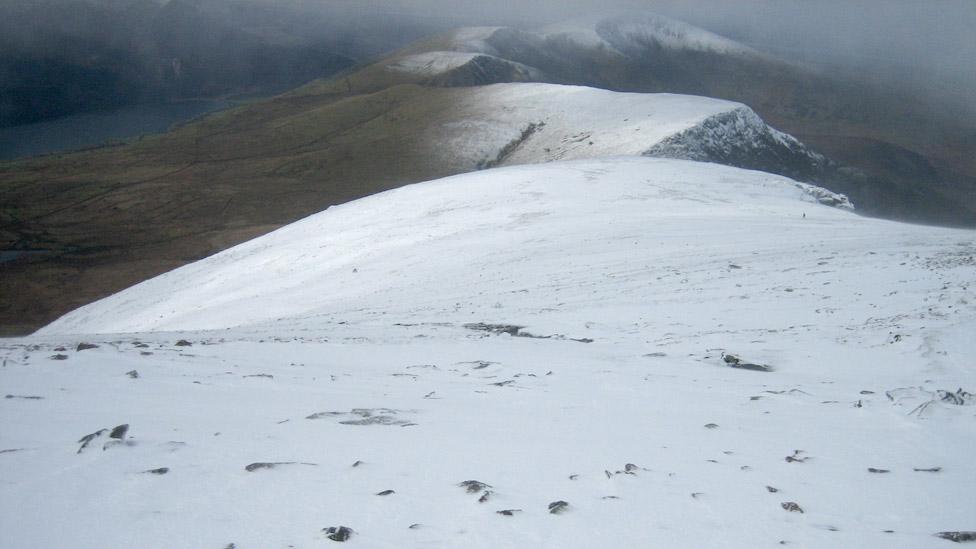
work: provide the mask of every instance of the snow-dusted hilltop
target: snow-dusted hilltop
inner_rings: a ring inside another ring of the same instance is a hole
[[[711,161],[779,173],[808,175],[824,167],[827,161],[795,139],[770,127],[749,108],[739,103],[689,95],[625,93],[575,86],[524,83],[520,84],[499,84],[466,89],[453,102],[449,121],[430,127],[426,136],[431,155],[457,167],[511,165],[623,155],[639,155]]]
[[[645,50],[650,47],[707,52],[736,55],[760,55],[755,50],[737,42],[692,25],[653,13],[645,12],[611,17],[578,19],[559,23],[545,27],[538,33],[544,37],[568,38],[581,45],[600,48],[610,48],[620,52],[631,53]]]
[[[764,173],[686,161],[632,157],[502,168],[415,185],[338,206],[80,309],[27,339],[0,341],[0,417],[0,531],[10,547],[331,547],[340,541],[354,547],[833,547],[940,548],[974,530],[976,484],[972,336],[976,331],[976,233],[875,221],[823,203],[843,201],[823,190]]]
[[[563,313],[546,314],[559,290],[559,300],[577,297],[589,303],[590,286],[601,284],[604,273],[589,268],[595,257],[603,257],[611,271],[628,272],[648,263],[647,253],[658,248],[660,228],[693,217],[724,234],[744,222],[795,225],[809,212],[811,226],[828,221],[858,222],[847,210],[827,207],[820,203],[847,204],[843,198],[823,190],[773,175],[693,162],[620,158],[586,163],[557,164],[464,175],[398,189],[332,208],[267,235],[156,278],[67,315],[38,333],[101,333],[215,329],[263,324],[290,319],[310,326],[321,320],[349,320],[343,315],[382,315],[412,322],[444,320],[459,303],[469,303],[478,312],[466,310],[459,318],[527,321],[530,315],[562,321]],[[624,295],[611,285],[592,304],[602,308]],[[527,295],[514,300],[517,312],[493,309],[498,300],[507,301],[524,289]],[[687,237],[707,250],[707,238]],[[559,284],[550,277],[561,272]]]

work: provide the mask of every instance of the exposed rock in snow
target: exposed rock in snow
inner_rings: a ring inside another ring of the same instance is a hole
[[[976,516],[971,346],[976,317],[972,264],[976,243],[974,232],[883,222],[824,205],[795,181],[763,173],[683,160],[631,157],[503,168],[410,186],[331,209],[76,311],[31,338],[0,341],[0,385],[11,395],[44,395],[45,399],[0,398],[0,480],[0,528],[8,545],[19,547],[318,547],[344,538],[364,546],[429,547],[761,547],[765,546],[926,548],[969,539],[972,517]],[[122,417],[139,431],[116,450],[101,452],[110,430]],[[79,339],[100,345],[59,362],[46,358]],[[734,362],[776,366],[763,374],[727,367]],[[138,361],[139,382],[125,377]]]

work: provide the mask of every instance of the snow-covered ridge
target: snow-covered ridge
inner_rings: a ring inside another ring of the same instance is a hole
[[[824,157],[811,151],[796,139],[769,126],[751,109],[739,103],[698,96],[612,92],[588,87],[522,83],[492,85],[469,90],[452,108],[457,112],[457,119],[437,128],[427,139],[432,144],[430,153],[462,169],[625,155],[643,155],[713,162],[786,175],[803,180],[814,180],[827,162]]]
[[[969,534],[976,511],[973,334],[976,330],[976,233],[869,219],[820,205],[808,187],[768,174],[691,161],[630,157],[502,168],[416,185],[339,206],[76,311],[33,337],[0,341],[0,417],[0,530],[10,547],[141,547],[327,547],[348,536],[352,547],[578,548],[609,547],[866,547],[938,549]],[[118,330],[150,330],[139,334],[96,334]],[[217,331],[159,331],[220,326]]]
[[[601,20],[595,27],[598,35],[616,49],[624,52],[642,50],[650,43],[666,48],[680,50],[706,51],[724,54],[755,55],[756,51],[744,45],[716,34],[680,21],[649,13],[625,16]]]
[[[650,12],[644,11],[612,16],[594,16],[578,18],[551,24],[534,31],[529,31],[526,35],[539,39],[566,39],[582,47],[602,49],[620,54],[635,54],[645,51],[649,45],[674,50],[683,50],[731,55],[760,55],[757,51],[743,44],[687,23]],[[451,41],[454,48],[461,52],[476,52],[497,55],[497,50],[492,44],[492,40],[503,27],[472,27],[455,30]]]
[[[470,66],[476,77],[480,77],[487,82],[514,80],[540,80],[545,77],[541,72],[534,68],[519,63],[483,53],[479,53],[448,51],[432,51],[399,58],[387,66],[390,70],[408,73],[426,77],[443,76]],[[497,79],[492,77],[492,72],[500,73]]]
[[[715,115],[690,128],[667,137],[642,153],[647,156],[684,159],[717,163],[781,174],[805,180],[815,179],[824,173],[830,164],[827,158],[809,149],[794,137],[769,126],[750,108],[743,106]],[[853,209],[852,205],[845,195],[831,195],[823,199],[831,204]]]
[[[464,65],[480,55],[486,54],[467,52],[439,51],[431,51],[399,58],[387,66],[393,70],[428,76],[439,74],[449,71]]]
[[[784,218],[799,219],[806,212],[826,220],[849,214],[819,206],[809,187],[781,177],[714,165],[663,159],[620,158],[576,163],[558,163],[480,172],[402,188],[336,207],[229,250],[148,281],[69,314],[41,330],[40,334],[216,329],[349,311],[383,311],[383,315],[415,319],[418,306],[430,310],[433,319],[488,289],[500,298],[521,287],[544,287],[552,273],[574,273],[586,279],[591,275],[579,270],[589,256],[621,254],[619,269],[629,269],[627,255],[636,243],[654,241],[649,227],[675,217],[712,216],[737,220]],[[499,282],[480,287],[469,285],[474,272]],[[547,291],[533,307],[542,308],[555,297]],[[571,297],[581,281],[566,285],[562,299]],[[574,242],[575,254],[566,255],[568,242]],[[486,305],[494,299],[478,298]]]

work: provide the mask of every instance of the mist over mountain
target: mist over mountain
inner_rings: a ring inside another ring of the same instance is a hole
[[[976,71],[971,70],[976,48],[971,29],[976,27],[976,4],[965,0],[941,0],[927,3],[867,1],[853,4],[837,0],[801,1],[748,0],[732,3],[715,0],[647,0],[498,2],[426,0],[379,1],[303,0],[280,2],[265,0],[5,0],[0,3],[0,127],[144,101],[281,91],[375,57],[428,34],[460,26],[497,25],[531,28],[576,17],[605,16],[619,10],[650,10],[698,25],[784,59],[844,77],[909,94],[914,102],[928,105],[941,116],[976,118]]]
[[[79,112],[111,109],[130,104],[219,96],[262,95],[283,91],[313,79],[327,76],[429,32],[430,24],[405,24],[393,18],[370,17],[367,28],[353,15],[302,8],[301,4],[283,5],[217,0],[119,0],[39,0],[28,2],[9,1],[0,4],[0,127],[41,121]]]

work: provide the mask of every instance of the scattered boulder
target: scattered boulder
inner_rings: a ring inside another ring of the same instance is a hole
[[[66,360],[69,358],[68,355],[62,354],[58,353],[60,354],[56,354],[49,357],[52,360]]]
[[[181,339],[175,343],[175,346],[180,347],[184,347],[190,346],[194,345],[190,342],[184,339]]]
[[[766,372],[772,372],[773,370],[771,366],[747,362],[744,361],[739,357],[735,355],[722,353],[722,357],[724,362],[729,366],[733,368],[755,371]]]
[[[109,430],[104,428],[84,436],[80,438],[77,442],[81,444],[77,452],[79,454],[86,448],[87,448],[92,441],[99,437],[103,434]]]
[[[163,475],[167,474],[169,472],[169,468],[167,467],[162,467],[160,468],[152,469],[144,471],[142,472],[148,474]]]
[[[804,513],[803,509],[795,502],[784,502],[780,504],[782,508],[790,512],[795,512]]]
[[[916,472],[924,472],[937,473],[942,471],[942,467],[933,467],[931,468],[914,468],[912,469]]]
[[[98,348],[99,346],[95,344],[87,343],[83,342],[78,344],[76,348],[76,352],[78,352],[86,350]]]
[[[505,516],[514,516],[515,513],[519,513],[523,511],[520,509],[505,509],[507,510],[502,510],[496,511],[496,513]]]
[[[971,542],[976,541],[976,531],[949,531],[947,532],[941,532],[934,535],[937,537],[958,543],[963,542]]]
[[[252,472],[263,469],[272,469],[278,466],[283,465],[290,465],[296,462],[255,462],[245,466],[245,471]]]
[[[384,490],[375,494],[375,495],[380,496],[386,496],[395,494],[395,491],[391,489],[387,489],[389,490]]]
[[[18,395],[8,394],[4,396],[7,399],[12,399],[35,400],[41,400],[45,398],[41,396],[31,395]]]
[[[785,461],[789,463],[797,462],[798,463],[802,463],[808,460],[810,457],[802,457],[801,454],[804,453],[802,450],[794,450],[793,455],[785,457]]]
[[[776,488],[768,485],[766,487],[767,491],[771,493],[775,493],[779,492],[779,489]]]
[[[328,539],[338,542],[345,542],[351,537],[354,532],[352,529],[344,526],[340,526],[336,527],[327,527],[322,530]]]
[[[138,372],[136,371],[138,370],[131,370],[127,372],[126,373],[127,376],[133,379],[137,379],[140,377]]]
[[[123,424],[117,426],[113,428],[109,435],[110,438],[119,440],[123,440],[125,437],[129,428],[129,424]]]
[[[569,506],[568,502],[560,500],[552,502],[548,505],[548,509],[550,514],[559,514],[567,510]]]
[[[709,429],[715,429],[719,427],[719,425],[714,423],[709,423],[703,426],[706,428]]]
[[[963,406],[976,404],[976,399],[973,394],[963,390],[962,388],[958,388],[956,392],[951,392],[944,390],[938,390],[937,393],[938,398],[943,402],[954,405]]]
[[[870,467],[866,470],[871,473],[875,473],[880,474],[889,473],[890,471],[891,470]]]
[[[486,491],[493,487],[482,482],[475,480],[468,480],[462,482],[458,484],[458,486],[466,489],[467,493],[477,493],[482,491]]]

